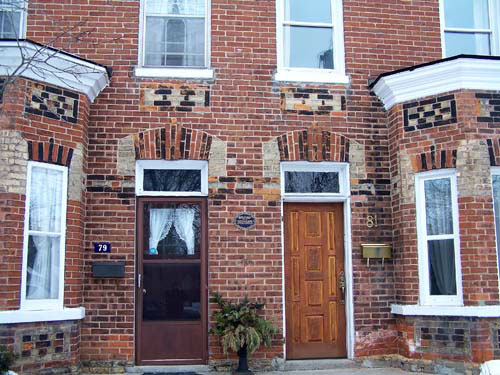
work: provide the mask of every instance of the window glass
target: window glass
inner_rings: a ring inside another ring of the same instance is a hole
[[[338,172],[308,172],[286,171],[285,174],[285,193],[339,193],[339,176]]]
[[[445,22],[445,27],[480,29],[489,28],[488,0],[444,0]]]
[[[430,295],[456,295],[456,285],[454,241],[453,239],[447,239],[445,240],[434,240],[428,241],[429,261],[429,275]]]
[[[427,233],[428,235],[451,234],[453,233],[453,223],[451,199],[451,186],[450,181],[447,177],[442,179],[438,179],[426,180],[424,184],[425,194],[426,219]]]
[[[172,66],[199,67],[205,65],[205,0],[175,0],[161,1],[147,0],[145,9],[146,14],[144,63],[148,66]]]
[[[468,54],[489,55],[491,54],[490,37],[490,33],[472,33],[450,32],[446,32],[445,34],[446,56],[455,56],[461,54]]]
[[[22,16],[24,9],[24,0],[0,0],[0,39],[16,39],[22,37],[21,32],[22,32],[21,27]]]
[[[332,23],[331,14],[331,0],[314,0],[314,5],[313,7],[309,1],[299,0],[285,0],[285,20],[290,21],[324,23]]]
[[[291,67],[317,68],[326,69],[333,69],[333,35],[332,28],[324,27],[290,26],[285,26],[284,31],[285,65]]]
[[[201,192],[201,170],[196,170],[158,169],[144,169],[143,189],[146,191],[181,192]]]
[[[145,231],[144,240],[148,245],[144,247],[145,250],[144,259],[177,258],[200,258],[201,229],[200,204],[182,203],[178,204],[174,203],[164,204],[149,203],[144,205],[145,209],[144,215],[146,222],[146,227],[150,229]]]

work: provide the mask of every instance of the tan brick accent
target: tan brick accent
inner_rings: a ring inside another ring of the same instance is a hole
[[[176,111],[191,112],[194,107],[208,107],[210,99],[210,86],[204,86],[181,84],[171,84],[145,83],[141,85],[140,96],[140,106],[142,111]]]
[[[12,130],[0,130],[0,193],[8,193],[25,194],[26,188],[26,171],[28,156],[28,149],[27,142],[24,140],[19,132]]]
[[[82,145],[77,145],[74,151],[69,170],[68,185],[68,198],[71,200],[82,201],[82,195],[85,189],[86,183],[86,174],[84,173],[83,166],[84,159],[83,156],[83,149]]]
[[[281,90],[281,107],[282,111],[292,113],[297,113],[309,115],[318,114],[328,114],[332,112],[340,112],[345,111],[345,96],[336,93],[325,88],[309,88],[283,87]]]
[[[491,186],[490,167],[487,144],[486,140],[471,139],[461,141],[458,151],[457,167],[458,185],[458,191],[459,197],[486,197],[491,198]]]

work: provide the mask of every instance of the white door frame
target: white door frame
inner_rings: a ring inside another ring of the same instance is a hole
[[[344,263],[346,278],[346,342],[348,359],[354,359],[354,323],[353,290],[352,245],[351,228],[351,202],[349,172],[349,164],[340,162],[313,162],[296,161],[292,162],[280,162],[281,190],[281,206],[282,270],[282,275],[283,307],[285,302],[285,271],[284,248],[285,244],[284,231],[284,203],[290,202],[305,203],[343,203],[344,225]],[[285,193],[284,174],[287,171],[306,171],[339,172],[339,193],[321,193],[297,194]],[[286,338],[286,309],[283,308],[283,329],[284,335]],[[284,356],[286,361],[286,339],[283,346]]]

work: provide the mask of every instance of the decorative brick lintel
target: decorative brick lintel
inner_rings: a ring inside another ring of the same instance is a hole
[[[436,150],[436,146],[431,146],[430,151],[411,156],[412,169],[416,173],[435,169],[448,168],[456,168],[457,154],[457,149],[440,150]]]
[[[54,144],[54,139],[52,138],[47,142],[38,142],[28,141],[28,156],[29,160],[49,163],[61,165],[69,167],[73,156],[74,150],[71,148],[61,145]]]
[[[454,95],[448,95],[424,100],[407,103],[403,105],[403,110],[404,130],[407,132],[456,123],[457,121],[457,116],[456,101]]]

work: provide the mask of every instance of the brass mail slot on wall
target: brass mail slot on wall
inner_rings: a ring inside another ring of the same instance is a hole
[[[362,254],[363,258],[368,259],[372,258],[383,259],[392,259],[392,245],[388,244],[361,244],[362,250]]]

